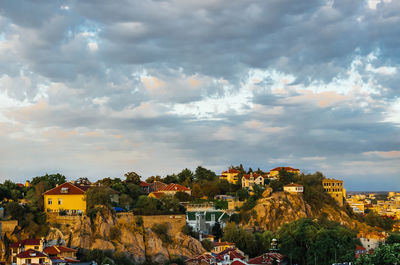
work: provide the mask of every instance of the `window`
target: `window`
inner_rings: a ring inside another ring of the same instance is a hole
[[[39,249],[39,246],[35,246],[34,249],[37,250]]]
[[[214,222],[215,222],[215,214],[212,214],[211,217],[211,221]]]
[[[61,205],[62,203],[62,199],[59,198],[58,201],[58,205]]]
[[[52,199],[50,198],[48,198],[48,205],[52,205]]]
[[[25,263],[27,264],[31,264],[31,259],[25,259]]]
[[[68,193],[69,189],[68,187],[62,187],[60,191],[62,193]]]

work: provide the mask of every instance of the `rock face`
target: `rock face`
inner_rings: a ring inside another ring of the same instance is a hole
[[[274,231],[280,228],[283,224],[292,222],[302,218],[316,218],[325,215],[330,220],[335,221],[350,226],[353,221],[346,213],[337,208],[328,205],[317,212],[312,210],[312,207],[304,201],[302,194],[295,194],[284,192],[278,192],[270,194],[269,192],[265,192],[262,198],[258,200],[256,205],[253,209],[256,214],[252,214],[250,221],[251,224],[257,224],[260,228]]]
[[[51,228],[49,235],[46,239],[51,240],[64,240],[73,247],[77,247],[85,249],[94,249],[109,250],[123,253],[137,263],[142,263],[146,261],[161,264],[173,258],[180,257],[184,259],[206,252],[200,242],[192,237],[179,233],[175,235],[170,235],[172,242],[164,243],[159,236],[150,229],[137,226],[133,215],[126,215],[119,217],[116,216],[106,209],[101,209],[93,220],[86,216],[82,216],[77,224],[69,225],[63,225]]]

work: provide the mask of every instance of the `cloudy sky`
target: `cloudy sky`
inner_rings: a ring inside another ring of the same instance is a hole
[[[174,173],[186,167],[193,169],[200,164],[219,173],[231,165],[242,163],[247,167],[268,170],[276,166],[294,166],[307,173],[322,171],[326,176],[343,179],[348,190],[400,190],[400,1],[390,0],[351,1],[345,0],[326,1],[258,0],[239,1],[223,0],[117,0],[49,0],[37,1],[5,0],[0,2],[0,180],[10,179],[21,181],[42,174],[59,172],[71,179],[84,176],[94,179],[105,177],[121,177],[126,171],[136,171],[144,177]]]

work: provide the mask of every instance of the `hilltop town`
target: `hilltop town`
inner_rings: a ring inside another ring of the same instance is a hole
[[[277,167],[268,171],[245,169],[241,166],[232,166],[219,175],[201,166],[193,172],[188,169],[165,177],[151,176],[145,180],[134,172],[127,172],[123,178],[106,178],[93,182],[86,178],[69,181],[61,174],[39,176],[20,184],[7,181],[0,185],[2,204],[0,209],[1,227],[1,259],[4,264],[163,264],[172,263],[191,265],[208,264],[229,265],[308,264],[318,260],[318,264],[329,264],[341,262],[355,262],[360,265],[381,255],[383,246],[396,247],[400,240],[398,219],[400,215],[400,193],[389,192],[385,197],[375,194],[356,194],[346,195],[345,183],[339,179],[326,178],[322,173],[304,174],[298,169],[290,167]]]

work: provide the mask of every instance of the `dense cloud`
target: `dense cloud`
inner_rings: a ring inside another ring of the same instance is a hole
[[[109,176],[122,176],[127,170],[134,170],[146,176],[176,172],[185,167],[207,166],[218,172],[235,163],[267,170],[274,166],[291,165],[308,172],[321,171],[330,177],[343,178],[349,189],[399,189],[400,159],[400,101],[399,97],[400,29],[400,2],[388,0],[346,1],[281,1],[247,1],[207,0],[203,1],[171,0],[121,1],[117,4],[104,0],[15,1],[7,0],[0,4],[0,160],[0,177],[4,179],[13,177],[20,180],[48,172],[60,171],[70,177],[83,176],[94,178]]]

